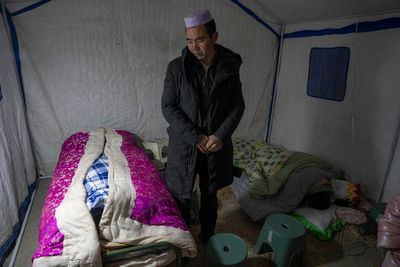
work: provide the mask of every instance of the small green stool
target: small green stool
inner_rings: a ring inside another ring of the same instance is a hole
[[[262,229],[258,237],[253,250],[258,254],[263,244],[266,243],[273,249],[273,262],[279,267],[285,267],[290,266],[292,259],[295,254],[302,253],[302,261],[304,266],[306,262],[306,247],[305,230],[304,226],[291,216],[284,214],[272,214],[265,221]]]
[[[228,266],[235,267],[244,266],[247,258],[247,245],[241,238],[236,235],[228,233],[219,233],[212,236],[207,243],[206,254],[207,267],[217,267]]]

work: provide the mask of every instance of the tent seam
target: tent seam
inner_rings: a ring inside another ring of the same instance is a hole
[[[290,33],[284,34],[283,38],[299,38],[306,37],[321,36],[339,34],[360,33],[365,32],[369,32],[383,30],[387,29],[400,28],[400,17],[392,17],[384,19],[373,21],[367,21],[354,23],[340,28],[330,28],[319,30],[305,30],[297,31]]]
[[[263,20],[253,11],[244,5],[238,0],[232,0],[230,1],[237,5],[244,11],[249,15],[252,17],[262,25],[272,32],[278,39],[280,39],[280,35],[268,24]]]
[[[40,1],[35,3],[21,9],[10,14],[12,16],[16,16],[30,11],[47,3],[48,2],[52,1],[50,0],[42,0]]]

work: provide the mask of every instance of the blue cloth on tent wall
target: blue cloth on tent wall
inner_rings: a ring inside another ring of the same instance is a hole
[[[310,54],[308,80],[307,91],[307,95],[314,97],[337,101],[343,101],[345,96],[348,70],[350,55],[350,49],[347,47],[337,47],[333,48],[311,48]]]
[[[108,196],[109,189],[108,182],[108,174],[109,164],[107,156],[103,153],[92,165],[88,170],[85,180],[83,182],[85,188],[87,192],[87,196],[86,203],[88,207],[92,214],[96,213],[104,208],[104,204]]]

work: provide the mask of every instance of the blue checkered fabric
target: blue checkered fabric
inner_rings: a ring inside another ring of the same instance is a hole
[[[109,165],[107,156],[103,153],[93,164],[89,169],[83,182],[85,188],[87,192],[87,196],[86,203],[89,208],[92,212],[95,210],[104,209],[104,204],[108,196],[109,189],[108,182],[108,171]]]

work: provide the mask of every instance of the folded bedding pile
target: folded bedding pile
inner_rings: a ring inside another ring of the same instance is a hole
[[[249,189],[249,179],[246,174],[242,174],[241,178],[235,177],[231,187],[239,203],[245,212],[250,216],[253,221],[263,221],[270,215],[276,213],[290,213],[296,209],[305,197],[310,187],[316,182],[322,178],[333,179],[337,177],[334,173],[328,171],[310,167],[301,170],[289,176],[286,183],[278,193],[273,196],[275,197],[262,199],[251,197]]]
[[[310,193],[310,188],[322,180],[329,181],[332,179],[342,179],[343,173],[333,168],[326,162],[312,155],[305,153],[293,151],[289,151],[279,146],[267,144],[263,141],[259,141],[242,139],[234,139],[234,165],[244,170],[240,178],[235,177],[232,186],[235,195],[244,211],[255,221],[261,221],[266,219],[270,215],[274,213],[290,213],[296,209],[302,202],[306,195]],[[319,184],[318,188],[321,189]]]
[[[41,216],[39,231],[39,243],[33,258],[33,266],[102,266],[100,243],[106,247],[110,243],[110,247],[148,244],[156,242],[169,242],[180,249],[184,257],[194,257],[197,252],[196,244],[187,226],[184,222],[173,199],[154,165],[136,142],[134,135],[124,130],[100,129],[93,131],[75,133],[64,142],[54,174],[48,190]],[[171,249],[158,254],[153,254],[122,262],[123,266],[164,266],[175,260],[175,254]]]
[[[261,199],[270,198],[276,195],[279,191],[286,183],[290,175],[307,168],[314,168],[326,170],[332,169],[329,164],[318,158],[306,153],[291,151],[286,150],[280,147],[268,144],[262,141],[257,141],[241,139],[236,139],[234,142],[234,165],[243,169],[249,180],[249,193],[251,197]]]

